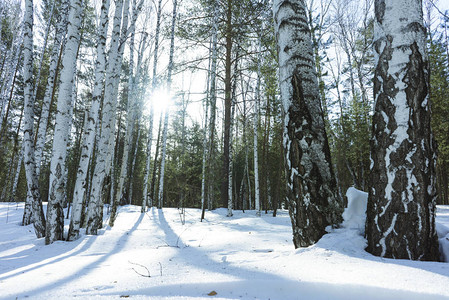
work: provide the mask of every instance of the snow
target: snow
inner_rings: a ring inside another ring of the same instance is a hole
[[[346,196],[348,200],[348,207],[344,210],[343,215],[344,222],[342,224],[343,227],[351,229],[355,229],[359,230],[360,234],[363,235],[365,230],[366,212],[367,205],[368,193],[364,192],[358,190],[351,186],[346,192]]]
[[[32,226],[19,226],[23,210],[23,204],[0,203],[0,299],[65,299],[73,297],[84,299],[115,299],[128,296],[133,299],[359,299],[449,299],[449,264],[445,263],[386,259],[373,256],[363,250],[367,244],[360,231],[361,213],[364,204],[354,199],[363,200],[365,195],[352,189],[348,194],[357,208],[351,207],[345,211],[345,226],[325,235],[316,245],[295,250],[291,241],[291,227],[288,212],[282,209],[276,218],[266,214],[256,218],[255,211],[235,211],[232,218],[226,218],[226,208],[206,213],[206,220],[199,222],[201,212],[197,209],[186,209],[185,225],[182,224],[178,210],[174,208],[159,210],[154,208],[144,214],[140,214],[140,206],[121,206],[114,228],[101,229],[98,236],[87,236],[82,232],[81,238],[74,242],[56,242],[45,247],[43,239],[36,239]],[[449,234],[449,206],[439,206],[437,214],[438,228],[442,233]],[[214,297],[207,295],[213,291],[217,293]]]
[[[436,229],[439,240],[440,250],[440,252],[444,261],[449,262],[449,206],[441,206],[437,208],[437,218],[438,216],[436,223]]]

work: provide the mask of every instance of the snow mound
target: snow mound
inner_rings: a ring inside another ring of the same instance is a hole
[[[436,229],[439,241],[440,252],[442,261],[449,262],[449,208],[446,206],[438,206],[437,209],[438,217],[436,221]]]
[[[342,224],[343,227],[353,229],[358,229],[362,235],[363,233],[364,235],[366,216],[366,209],[367,205],[368,193],[358,190],[354,187],[350,187],[346,192],[346,196],[348,200],[348,207],[344,210],[343,217],[344,221]]]

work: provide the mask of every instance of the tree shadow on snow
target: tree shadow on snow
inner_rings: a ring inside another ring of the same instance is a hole
[[[200,247],[184,247],[180,236],[175,232],[167,221],[162,210],[158,210],[152,209],[153,220],[157,220],[166,237],[166,244],[179,248],[177,258],[184,261],[184,264],[209,271],[213,273],[219,273],[235,278],[235,280],[221,281],[219,280],[215,282],[213,277],[209,276],[199,283],[186,283],[166,284],[134,290],[124,290],[101,294],[102,296],[123,295],[173,297],[208,297],[211,291],[216,291],[217,297],[231,299],[265,298],[278,299],[411,299],[446,299],[444,296],[396,290],[386,288],[349,284],[333,284],[322,282],[307,282],[291,280],[284,277],[260,271],[252,270],[225,262],[219,262],[212,259]],[[202,264],[192,264],[191,257],[196,257]],[[186,255],[181,254],[185,251]]]
[[[107,260],[111,256],[121,251],[125,246],[127,241],[131,235],[137,228],[142,221],[145,214],[140,214],[132,228],[127,233],[129,234],[124,234],[115,242],[115,246],[107,253],[92,253],[91,256],[98,255],[98,258],[78,271],[70,275],[60,278],[56,281],[52,281],[40,287],[22,292],[14,296],[19,298],[22,297],[30,297],[38,295],[40,293],[48,291],[53,287],[59,287],[64,284],[70,283],[73,280],[87,275],[99,265]],[[28,272],[43,266],[48,263],[55,263],[87,251],[90,247],[98,238],[98,236],[86,236],[87,242],[79,250],[65,255],[50,262],[44,262],[36,267],[32,267],[24,271],[20,270],[15,275],[9,275],[6,277],[0,277],[0,280]],[[55,245],[53,244],[45,247],[51,247]],[[73,242],[64,242],[68,244]]]

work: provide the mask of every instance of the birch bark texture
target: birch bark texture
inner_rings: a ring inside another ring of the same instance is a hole
[[[24,87],[24,127],[23,138],[24,160],[28,192],[27,198],[27,202],[31,204],[31,222],[33,223],[36,235],[39,239],[45,235],[45,220],[38,185],[38,180],[36,173],[34,155],[33,124],[34,111],[32,70],[33,68],[33,0],[26,0],[25,5],[24,28],[24,40],[23,44],[24,50],[23,73]],[[25,210],[24,217],[28,214]],[[24,225],[29,225],[24,222]]]
[[[430,126],[429,79],[429,65],[426,50],[426,30],[423,23],[422,0],[375,0],[375,34],[374,39],[375,67],[374,88],[375,110],[373,118],[371,149],[371,173],[367,211],[366,235],[368,242],[367,250],[377,256],[402,259],[425,260],[439,260],[438,242],[435,227],[436,180],[435,167],[435,144]]]
[[[149,201],[148,190],[149,178],[150,174],[151,156],[151,152],[153,136],[153,132],[154,112],[153,103],[154,99],[151,99],[150,109],[149,124],[149,128],[148,132],[146,165],[144,173],[144,182],[142,202],[142,206],[141,213],[145,212],[146,208],[146,203],[147,205]],[[154,49],[153,70],[152,85],[151,89],[152,93],[152,98],[154,98],[154,92],[156,88],[157,82],[157,69],[158,59],[159,41],[160,29],[162,6],[162,0],[159,0],[157,8],[157,17],[155,37],[154,39],[155,43]],[[153,206],[154,200],[155,199],[151,199],[151,206]],[[154,162],[154,168],[156,168],[156,163]],[[154,175],[153,178],[154,181]]]
[[[66,191],[64,178],[66,169],[65,161],[67,156],[67,145],[71,120],[73,84],[74,84],[74,75],[76,71],[76,64],[78,47],[80,40],[80,29],[82,17],[83,5],[83,0],[72,0],[70,3],[70,9],[68,21],[67,40],[63,57],[57,106],[52,153],[50,168],[49,194],[47,210],[47,218],[45,244],[50,244],[57,240],[62,240],[64,231],[64,220],[63,203]]]
[[[283,140],[285,155],[287,182],[287,199],[293,231],[293,240],[295,247],[305,247],[315,243],[324,235],[326,226],[338,224],[341,219],[342,205],[338,195],[336,182],[331,163],[330,153],[322,110],[320,102],[319,91],[313,57],[310,32],[307,20],[305,3],[301,0],[275,0],[273,6],[280,72],[280,87],[284,119],[284,136]]]
[[[96,235],[98,230],[102,225],[102,216],[99,215],[102,205],[102,201],[101,197],[103,189],[104,181],[108,173],[112,157],[111,148],[111,137],[115,137],[115,118],[117,93],[116,92],[118,80],[116,79],[121,75],[117,68],[119,67],[119,44],[122,15],[124,5],[123,0],[117,0],[114,14],[113,28],[108,61],[105,77],[105,87],[103,105],[101,115],[101,131],[97,143],[98,151],[96,157],[96,162],[92,180],[92,189],[88,207],[88,216],[87,221],[86,234]]]
[[[50,111],[51,102],[56,89],[56,83],[57,71],[60,58],[62,42],[64,36],[67,28],[67,14],[68,0],[66,1],[62,1],[61,6],[61,12],[58,20],[51,57],[48,77],[44,97],[42,104],[41,114],[38,127],[37,134],[35,151],[36,169],[37,176],[39,177],[41,165],[46,138],[47,128]]]
[[[110,0],[103,0],[102,3],[100,17],[100,25],[96,47],[97,57],[95,64],[95,79],[91,105],[90,109],[87,113],[82,144],[80,160],[78,167],[72,203],[72,209],[70,225],[68,235],[68,240],[74,240],[78,239],[81,225],[81,221],[83,201],[86,193],[87,181],[87,176],[89,165],[93,152],[98,123],[101,99],[103,90],[103,83],[105,75],[106,61],[106,53],[105,53],[107,34],[108,23],[109,19],[108,16]]]
[[[167,104],[165,110],[164,125],[162,143],[161,166],[160,180],[159,187],[159,194],[158,198],[159,202],[158,208],[162,208],[163,204],[164,188],[165,159],[166,155],[167,137],[168,126],[169,112],[169,104]],[[173,9],[171,29],[170,48],[168,69],[167,80],[167,93],[170,97],[171,93],[172,73],[174,64],[173,61],[175,28],[177,13],[177,0],[173,0]]]

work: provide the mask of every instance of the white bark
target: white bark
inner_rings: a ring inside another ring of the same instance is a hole
[[[123,7],[123,0],[116,0],[116,10],[114,16],[112,37],[106,74],[105,84],[105,88],[102,112],[101,117],[101,130],[97,145],[97,151],[95,168],[93,173],[91,195],[89,200],[88,209],[86,233],[96,235],[98,229],[102,224],[102,216],[98,216],[102,202],[101,196],[105,177],[107,176],[112,158],[111,151],[111,136],[114,137],[115,125],[116,98],[117,80],[120,74],[118,61],[119,59],[119,49],[120,29]]]
[[[116,140],[115,138],[116,118],[114,117],[111,125],[112,131],[111,136],[110,134],[109,148],[107,152],[106,168],[105,176],[110,175],[111,189],[111,193],[110,202],[112,207],[109,222],[109,226],[113,227],[117,214],[117,209],[120,202],[120,193],[116,199],[114,196],[116,180],[115,179],[115,167],[116,161],[115,155],[117,154],[115,150],[115,139],[119,145],[120,123],[119,123],[117,136]],[[112,99],[113,107],[113,114],[115,117],[116,114],[118,98],[118,91],[123,56],[128,36],[129,5],[130,0],[125,0],[123,10],[123,16],[119,47],[116,62],[116,68],[118,75],[116,76]],[[121,114],[119,117],[121,122]]]
[[[205,205],[206,171],[206,163],[208,143],[208,136],[207,132],[209,119],[208,121],[209,100],[210,92],[209,88],[210,86],[211,64],[211,60],[209,57],[208,70],[207,82],[206,91],[206,95],[204,107],[204,111],[205,117],[204,116],[203,135],[203,147],[202,168],[202,172],[201,195],[201,208],[202,212],[201,217],[201,222],[204,217]],[[209,48],[209,55],[211,52],[211,42]]]
[[[70,10],[68,20],[68,27],[67,40],[63,57],[57,106],[52,153],[52,157],[50,165],[49,197],[47,209],[46,244],[54,243],[54,241],[63,239],[64,227],[64,222],[63,203],[65,196],[65,187],[64,176],[66,167],[65,162],[67,154],[67,147],[70,125],[74,76],[76,69],[77,54],[80,41],[80,30],[83,8],[82,0],[72,0],[70,4]]]
[[[49,17],[48,21],[44,36],[44,42],[42,48],[42,50],[39,62],[39,67],[35,82],[33,100],[36,100],[38,87],[39,85],[43,63],[44,58],[47,46],[49,33],[50,32],[51,24],[52,22],[54,9],[56,4],[56,0],[53,0],[53,3],[51,8]],[[64,11],[63,8],[62,11]],[[38,175],[39,177],[39,172]]]
[[[257,71],[257,75],[256,94],[254,108],[253,126],[254,130],[254,146],[253,150],[254,154],[254,166],[255,188],[255,205],[256,215],[259,216],[261,215],[260,198],[259,174],[258,167],[258,138],[259,116],[260,90],[261,80],[261,66],[262,62],[261,55],[261,38],[259,33],[259,45],[258,49],[259,53],[258,56]]]
[[[61,17],[57,26],[53,49],[51,54],[51,58],[46,88],[43,101],[42,102],[41,114],[38,127],[35,152],[36,168],[37,177],[39,177],[43,152],[46,140],[46,134],[51,102],[55,88],[56,80],[56,73],[58,66],[61,48],[61,43],[66,30],[67,16],[64,12],[67,8],[68,2],[64,1],[61,7]]]
[[[137,100],[136,99],[136,93],[134,83],[134,57],[135,25],[138,17],[138,13],[141,9],[143,4],[143,0],[140,0],[139,5],[136,4],[136,0],[133,0],[133,12],[130,27],[130,33],[131,40],[129,45],[130,59],[129,65],[128,92],[127,112],[125,138],[123,153],[120,171],[120,174],[115,201],[119,202],[122,197],[122,192],[126,177],[127,177],[128,163],[128,159],[130,148],[132,142],[134,125],[134,121],[137,114],[136,107]]]
[[[153,127],[153,107],[149,108],[151,109],[149,119],[148,139],[146,152],[147,156],[144,174],[144,184],[143,188],[142,207],[142,212],[145,212],[146,206],[149,201],[153,202],[153,199],[149,200],[148,193],[148,182],[150,170],[151,156],[152,137]],[[152,206],[152,202],[151,205],[149,206]]]
[[[228,199],[227,216],[229,217],[233,216],[232,209],[233,211],[233,173],[232,175],[233,167],[233,154],[232,137],[234,121],[235,105],[235,94],[232,99],[231,120],[229,141],[230,139],[229,148],[229,172],[228,193]]]
[[[151,98],[151,103],[149,121],[149,129],[148,134],[146,166],[144,174],[144,186],[142,203],[148,203],[148,184],[150,171],[151,155],[153,129],[154,116],[153,100]],[[156,24],[155,43],[153,65],[152,90],[153,93],[156,87],[157,81],[157,69],[158,59],[159,43],[160,27],[160,23],[162,8],[162,0],[158,0],[157,17]],[[144,210],[144,205],[142,205],[142,213]],[[153,199],[150,200],[153,202]]]
[[[164,181],[165,165],[166,148],[167,138],[168,125],[169,111],[169,105],[167,105],[165,113],[163,134],[162,141],[161,166],[160,180],[159,187],[159,208],[162,208],[163,204]],[[171,79],[173,67],[174,40],[175,28],[176,21],[177,15],[177,0],[173,0],[173,10],[171,30],[170,49],[168,69],[167,82],[167,94],[170,95],[171,93],[171,83],[172,79]]]
[[[71,218],[68,236],[68,240],[74,240],[78,238],[81,225],[82,207],[84,198],[86,194],[86,190],[88,178],[87,175],[90,161],[93,153],[96,133],[98,125],[100,104],[102,96],[103,86],[103,81],[105,76],[106,60],[105,50],[108,24],[109,20],[108,15],[110,0],[103,0],[100,15],[100,24],[96,49],[97,53],[97,57],[95,65],[95,80],[91,106],[86,118],[80,158],[75,185],[72,203],[72,209]]]
[[[325,228],[329,225],[337,225],[341,220],[342,208],[338,193],[335,177],[332,168],[329,149],[315,68],[309,24],[307,24],[307,18],[304,0],[276,0],[273,5],[277,43],[278,47],[280,87],[284,120],[284,150],[288,183],[287,196],[293,231],[293,240],[296,247],[308,246],[316,242],[326,233]]]
[[[36,235],[39,239],[45,235],[45,221],[38,186],[38,181],[36,173],[34,157],[33,124],[34,107],[33,96],[33,89],[32,70],[33,58],[32,54],[33,48],[33,0],[28,0],[25,2],[24,33],[24,58],[23,69],[24,91],[24,133],[23,140],[25,169],[27,181],[27,187],[30,192],[31,197],[27,197],[27,202],[31,203],[32,215],[32,219]]]
[[[366,234],[368,245],[366,250],[377,256],[404,259],[437,261],[440,259],[437,233],[435,227],[435,215],[437,198],[435,165],[436,161],[436,146],[431,128],[431,115],[429,99],[430,84],[429,79],[429,63],[426,44],[426,29],[423,24],[422,0],[385,0],[375,2],[374,38],[373,40],[375,64],[374,85],[375,107],[372,130],[370,184],[367,211]]]

